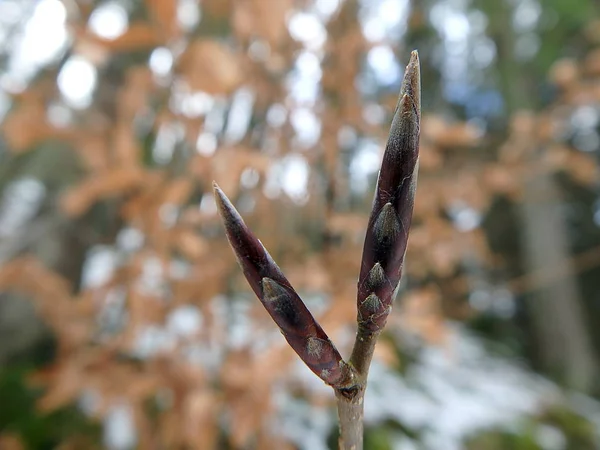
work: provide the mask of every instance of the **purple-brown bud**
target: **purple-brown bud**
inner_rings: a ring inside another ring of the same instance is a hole
[[[381,330],[386,322],[397,286],[400,281],[413,210],[417,179],[420,129],[420,74],[418,54],[413,51],[404,75],[398,103],[394,115],[377,183],[373,206],[366,233],[361,268],[358,285],[358,296],[357,301],[359,326],[373,332]]]
[[[235,208],[215,182],[213,186],[218,208],[224,223],[227,237],[248,282],[255,293],[269,314],[278,326],[289,344],[311,370],[325,382],[335,386],[343,382],[346,373],[341,356],[327,335],[314,318],[282,272],[262,244],[249,229]]]

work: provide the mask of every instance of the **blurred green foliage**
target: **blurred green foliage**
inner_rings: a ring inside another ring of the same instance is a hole
[[[28,450],[50,450],[65,442],[76,440],[82,446],[78,448],[97,448],[100,435],[100,425],[86,418],[83,414],[75,405],[48,413],[39,412],[36,408],[36,401],[40,393],[26,385],[27,376],[32,373],[32,367],[19,365],[0,369],[0,433],[7,432],[18,435]]]

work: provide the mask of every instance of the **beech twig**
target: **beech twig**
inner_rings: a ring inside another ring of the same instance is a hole
[[[378,179],[371,213],[367,228],[358,283],[357,308],[358,331],[350,360],[345,362],[327,335],[314,318],[262,244],[248,228],[230,201],[215,183],[214,188],[217,205],[225,226],[227,236],[247,280],[262,304],[278,326],[289,344],[311,370],[325,382],[333,387],[336,395],[340,420],[340,449],[361,450],[363,443],[363,402],[369,368],[377,339],[385,324],[400,282],[412,216],[417,181],[420,127],[420,72],[418,54],[413,51],[405,73]]]

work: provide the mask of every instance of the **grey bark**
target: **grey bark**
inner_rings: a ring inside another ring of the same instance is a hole
[[[556,186],[549,174],[540,174],[528,181],[525,186],[524,199],[521,208],[524,230],[523,237],[527,272],[540,273],[549,270],[560,270],[564,275],[540,286],[529,298],[535,335],[539,342],[540,357],[546,370],[564,379],[568,386],[585,391],[590,391],[596,372],[597,364],[589,337],[584,314],[569,253],[568,233],[560,209],[560,195]]]

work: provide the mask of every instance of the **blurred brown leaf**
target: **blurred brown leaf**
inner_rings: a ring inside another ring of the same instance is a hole
[[[164,43],[164,34],[154,26],[144,21],[131,22],[124,33],[114,39],[107,39],[93,34],[86,29],[76,28],[76,36],[80,39],[98,45],[111,52],[120,53],[149,49],[160,45]]]
[[[235,2],[233,15],[232,19],[234,28],[240,38],[249,40],[253,37],[263,37],[273,49],[283,46],[286,42],[286,37],[288,37],[288,32],[286,20],[292,5],[291,0],[268,1],[260,0],[248,0],[240,2]]]
[[[6,433],[0,434],[0,449],[5,450],[23,450],[24,447],[20,438],[16,435]]]
[[[231,49],[224,44],[214,40],[200,39],[191,42],[179,61],[179,70],[192,90],[201,90],[213,94],[229,94],[242,83],[243,77],[238,57]]]
[[[61,205],[64,211],[69,215],[76,216],[83,213],[93,205],[96,201],[123,193],[140,186],[144,180],[144,174],[143,170],[136,168],[116,168],[98,174],[86,180],[79,185],[68,190],[63,196],[61,200]]]

